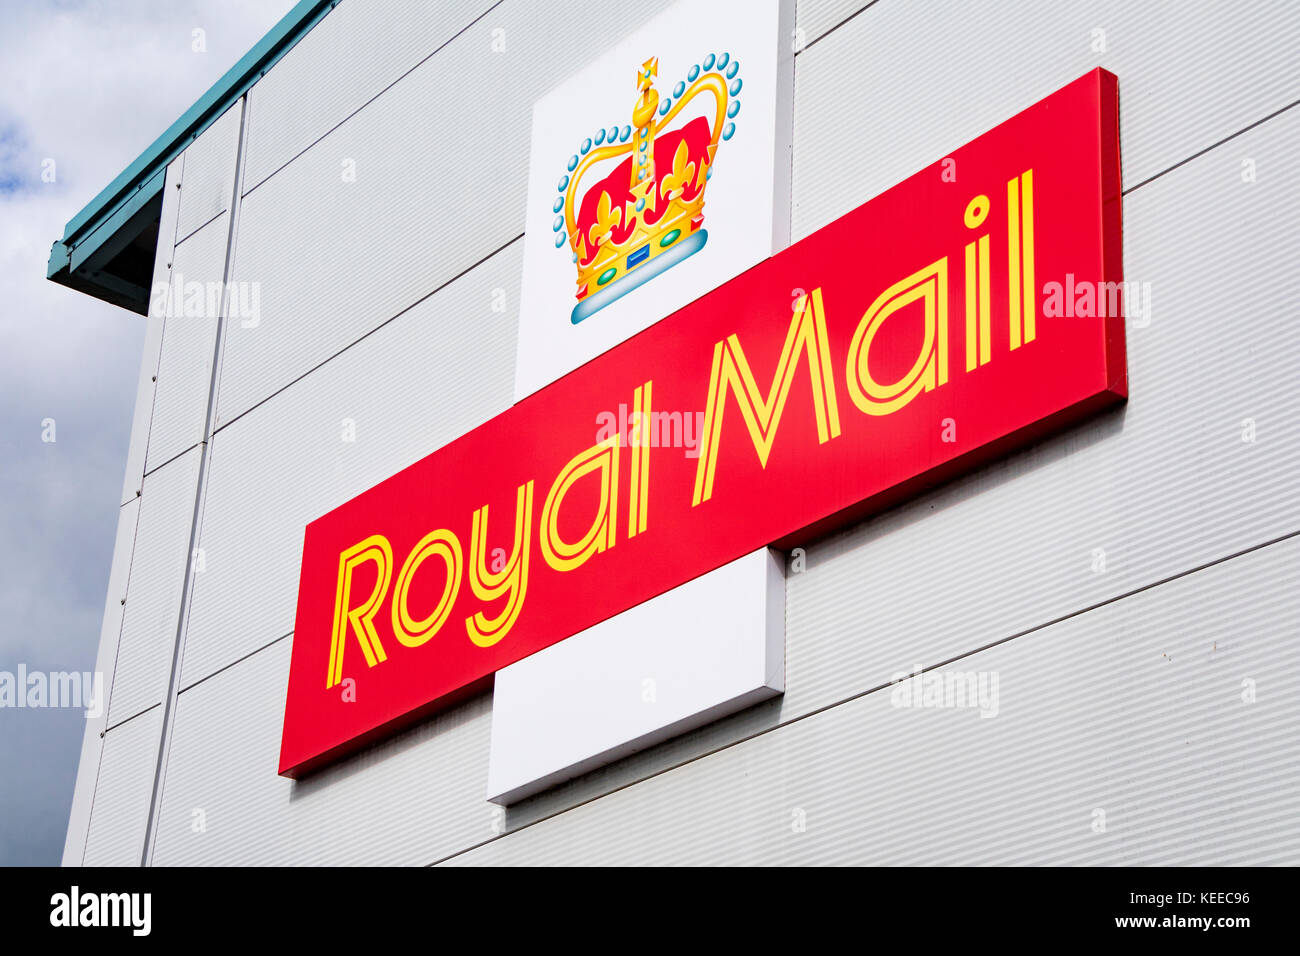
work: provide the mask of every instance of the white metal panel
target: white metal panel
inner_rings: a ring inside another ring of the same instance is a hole
[[[242,102],[237,101],[197,137],[184,151],[185,162],[180,191],[181,197],[177,241],[181,242],[228,209],[233,195]]]
[[[200,453],[195,449],[145,477],[135,544],[127,588],[122,628],[109,704],[109,725],[115,725],[160,702],[166,692],[176,637],[196,491]]]
[[[472,23],[493,5],[491,0],[439,0],[435,3],[406,0],[363,0],[338,4],[262,77],[250,92],[251,120],[244,188],[246,194],[411,69]]]
[[[450,861],[459,864],[805,864],[831,860],[847,864],[1295,864],[1300,861],[1300,830],[1288,825],[1300,811],[1300,740],[1290,731],[1300,719],[1300,661],[1291,650],[1300,619],[1300,592],[1294,587],[1300,538],[1293,538],[966,657],[948,669],[997,675],[999,710],[990,720],[973,709],[895,707],[890,688],[882,688],[500,838]],[[1255,702],[1245,701],[1246,680],[1254,681]]]
[[[303,534],[306,524],[507,408],[511,403],[521,243],[516,243],[386,325],[215,435],[200,543],[206,559],[206,572],[196,577],[184,652],[182,687],[293,630]]]
[[[154,314],[151,308],[151,314],[144,320],[146,324],[135,404],[133,408],[133,417],[121,498],[122,505],[137,498],[141,490],[145,469],[163,335],[164,319],[161,314]]]
[[[1300,5],[1285,2],[1176,4],[1167,2],[1135,3],[1113,0],[1045,7],[1030,0],[941,5],[884,1],[863,12],[797,58],[793,235],[799,239],[920,170],[1091,69],[1104,66],[1119,76],[1124,186],[1129,188],[1300,98],[1295,50],[1300,38]],[[1106,52],[1093,51],[1102,38]]]
[[[199,443],[203,439],[223,284],[230,219],[224,213],[176,246],[170,273],[172,290],[164,324],[146,465],[148,473]]]
[[[120,508],[101,630],[95,664],[95,673],[102,676],[102,688],[106,695],[111,685],[121,630],[129,571],[131,563],[140,504],[134,497]],[[99,700],[97,716],[87,715],[62,863],[66,865],[80,865],[85,850],[91,809],[100,765],[103,734],[108,726],[106,700]]]
[[[121,501],[125,503],[136,498],[140,492],[144,473],[156,388],[156,378],[160,361],[164,323],[163,310],[166,298],[153,293],[169,281],[180,201],[178,188],[184,159],[183,154],[168,166],[165,176],[162,208],[160,212],[159,232],[152,275],[153,280],[134,409]]]
[[[787,577],[786,692],[782,700],[646,752],[511,808],[512,828],[590,799],[695,756],[883,684],[914,663],[935,664],[1300,529],[1300,393],[1291,387],[1300,358],[1300,342],[1289,332],[1291,317],[1275,303],[1297,300],[1296,235],[1290,225],[1300,214],[1300,179],[1280,174],[1249,185],[1240,180],[1240,157],[1251,156],[1261,168],[1279,170],[1300,147],[1300,108],[1278,118],[1136,190],[1125,199],[1125,276],[1152,284],[1153,315],[1147,328],[1128,328],[1129,405],[806,549],[807,572]],[[1258,442],[1242,442],[1244,419],[1256,421]]]
[[[291,644],[286,638],[180,694],[163,795],[154,858],[155,865],[302,865],[425,864],[451,851],[489,839],[501,824],[502,811],[485,802],[490,694],[478,696],[412,729],[298,782],[276,775]]]
[[[553,65],[583,60],[653,15],[666,0],[585,1],[568,4],[561,17],[550,4],[504,3],[243,199],[233,278],[262,283],[262,319],[254,329],[232,324],[225,339],[218,423],[220,427],[523,233],[531,107]],[[344,181],[345,161],[354,162],[355,181]]]
[[[155,772],[162,718],[162,708],[157,706],[109,730],[103,739],[103,756],[98,768],[84,858],[78,865],[93,866],[139,866],[141,861],[150,800]]]

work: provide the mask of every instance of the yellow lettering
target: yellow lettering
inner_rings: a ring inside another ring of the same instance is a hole
[[[991,360],[991,298],[989,238],[987,234],[965,246],[965,294],[966,370],[971,371]],[[989,198],[979,194],[968,205],[964,217],[966,228],[978,228],[984,221],[989,211]]]
[[[614,435],[577,455],[560,471],[545,500],[539,531],[541,549],[546,562],[557,571],[568,571],[579,567],[595,554],[613,547],[616,541],[616,528],[619,458],[622,435]],[[558,515],[564,499],[576,482],[590,473],[599,473],[600,489],[600,503],[589,530],[576,542],[568,543],[561,538],[558,527]]]
[[[692,504],[697,505],[712,497],[719,445],[728,390],[734,395],[758,456],[761,467],[765,468],[792,384],[800,349],[806,354],[810,373],[812,394],[819,444],[838,436],[840,428],[821,290],[817,288],[796,301],[795,312],[782,349],[771,387],[765,397],[760,391],[737,336],[733,334],[715,346]]]
[[[465,619],[467,632],[474,644],[483,647],[491,646],[506,636],[520,614],[527,592],[533,499],[533,481],[518,487],[513,551],[505,566],[498,572],[489,571],[486,563],[489,553],[487,542],[488,504],[473,513],[469,577],[473,593],[480,601],[489,602],[508,595],[507,603],[496,617],[489,619],[480,611]]]
[[[631,490],[629,497],[628,539],[646,530],[649,492],[649,462],[653,422],[652,413],[652,381],[648,381],[635,390],[633,401],[634,424],[632,438]]]
[[[393,630],[399,642],[408,647],[419,647],[439,631],[451,612],[462,574],[463,558],[461,546],[456,536],[448,530],[436,530],[422,538],[408,556],[399,574],[392,607]],[[426,559],[434,556],[440,558],[446,566],[446,584],[435,610],[423,620],[415,620],[410,613],[408,603],[409,590],[415,574]]]
[[[1008,251],[1010,295],[1009,319],[1010,348],[1014,350],[1034,340],[1036,336],[1035,251],[1034,230],[1033,170],[1029,170],[1007,182],[1009,246]]]
[[[948,309],[947,256],[885,289],[870,306],[857,328],[850,345],[847,363],[847,376],[850,395],[858,409],[869,415],[886,415],[902,408],[923,390],[928,391],[948,381]],[[898,381],[887,385],[876,382],[868,368],[868,356],[873,339],[888,318],[900,309],[919,300],[923,302],[925,330],[922,345],[913,367]]]
[[[393,559],[391,545],[384,535],[373,535],[341,552],[326,688],[330,689],[342,680],[344,652],[349,625],[357,637],[368,666],[372,667],[387,658],[373,623],[373,618],[390,584]],[[379,567],[373,591],[363,604],[356,608],[350,608],[352,577],[355,567],[367,561],[375,561]]]

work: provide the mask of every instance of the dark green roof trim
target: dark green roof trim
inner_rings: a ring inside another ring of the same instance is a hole
[[[123,235],[124,227],[148,227],[148,213],[157,205],[167,165],[250,88],[283,55],[341,0],[299,0],[295,7],[231,69],[102,192],[67,223],[63,237],[52,245],[46,278],[123,305],[120,283],[96,274],[139,234]]]

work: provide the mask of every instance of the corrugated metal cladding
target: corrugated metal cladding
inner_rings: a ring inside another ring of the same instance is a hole
[[[881,1],[828,35],[797,59],[793,234],[798,239],[947,154],[1089,70],[1101,66],[1120,77],[1123,182],[1126,190],[1296,101],[1300,95],[1295,50],[1297,11],[1287,0],[1244,4],[1099,1],[1045,7],[1034,0],[996,0],[953,11],[950,5]]]
[[[105,736],[90,813],[89,827],[83,858],[64,861],[91,866],[131,866],[140,864],[162,725],[162,708],[156,705],[112,730]]]
[[[142,357],[122,494],[123,505],[135,499],[141,492],[150,433],[163,336],[164,314],[159,297],[154,296],[151,300],[142,352]],[[156,283],[168,283],[176,238],[180,201],[180,177],[183,167],[183,154],[166,172],[162,207],[160,213],[158,248],[155,255],[154,279]]]
[[[234,280],[259,284],[260,314],[226,323],[206,480],[197,475],[210,368],[200,336],[169,351],[166,330],[150,337],[158,397],[143,383],[124,501],[133,499],[149,448],[108,729],[93,788],[86,859],[139,859],[177,627],[196,485],[204,488],[199,547],[151,860],[155,863],[797,862],[1298,863],[1297,810],[1297,671],[1300,397],[1292,386],[1300,349],[1283,304],[1297,300],[1300,129],[1299,8],[1292,4],[979,4],[808,2],[798,4],[793,191],[795,236],[814,230],[1097,65],[1120,76],[1125,185],[1125,275],[1149,291],[1149,312],[1129,317],[1130,404],[808,549],[806,572],[787,576],[787,694],[502,811],[484,802],[492,696],[486,694],[298,784],[275,776],[303,524],[508,406],[511,399],[530,106],[546,85],[659,10],[665,3],[547,5],[522,2],[419,5],[344,0],[250,92],[242,199],[191,234],[173,226],[176,262],[235,214]],[[998,714],[893,707],[888,682],[901,672],[942,665],[998,678]],[[236,153],[221,167],[215,135],[201,181],[234,184]],[[181,457],[154,462],[155,446]]]
[[[184,150],[181,183],[181,202],[177,232],[177,243],[182,242],[230,208],[234,186],[235,160],[238,148],[241,109],[236,103],[200,135]]]
[[[139,499],[132,499],[121,508],[109,578],[95,672],[102,675],[104,688],[111,687],[124,614],[124,602],[133,551],[139,511]],[[102,751],[107,742],[107,711],[102,706],[87,712],[80,759],[80,770],[75,786],[65,846],[64,863],[80,865],[85,853]],[[128,721],[114,729],[114,773],[119,773],[119,737],[130,736],[117,733],[132,723]],[[135,781],[138,786],[151,781],[152,771],[141,771]],[[128,862],[133,864],[139,860],[139,838],[136,842],[136,859]]]
[[[228,330],[218,409],[219,428],[303,375],[388,319],[489,257],[522,234],[532,105],[549,75],[562,80],[568,67],[614,42],[667,5],[666,0],[587,0],[563,4],[503,2],[244,197],[233,278],[262,284],[261,321],[254,328],[238,324]],[[295,81],[295,95],[252,96],[250,153],[256,153],[257,130],[279,127],[301,97],[319,98],[342,121],[351,102],[337,79],[331,58],[323,58]],[[351,15],[372,18],[389,11],[385,35],[404,34],[410,27],[399,3],[369,7],[360,2]],[[271,70],[296,70],[307,38]]]
[[[217,328],[216,310],[209,311],[222,295],[230,222],[224,211],[175,247],[170,275],[173,281],[170,305],[163,321],[161,352],[146,459],[146,475],[203,440]]]
[[[145,477],[126,593],[121,632],[108,705],[110,727],[162,701],[166,693],[181,604],[199,465],[199,452],[194,449]]]

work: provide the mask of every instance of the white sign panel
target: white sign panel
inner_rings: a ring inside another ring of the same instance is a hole
[[[496,672],[487,799],[508,805],[560,782],[774,696],[784,691],[784,557],[763,548]]]
[[[789,242],[794,6],[793,0],[695,0],[670,9],[539,101],[534,111],[515,391],[518,402],[778,251]],[[780,693],[784,690],[784,580],[780,556],[763,548],[499,671],[495,680],[488,799],[506,804]],[[698,455],[699,427],[683,427],[683,455]],[[692,426],[704,417],[702,409],[662,410]],[[619,414],[610,408],[593,419],[593,441],[604,418]]]
[[[557,379],[771,255],[788,242],[790,146],[793,84],[793,4],[772,0],[715,0],[677,4],[536,103],[533,120],[515,395],[516,401]]]

